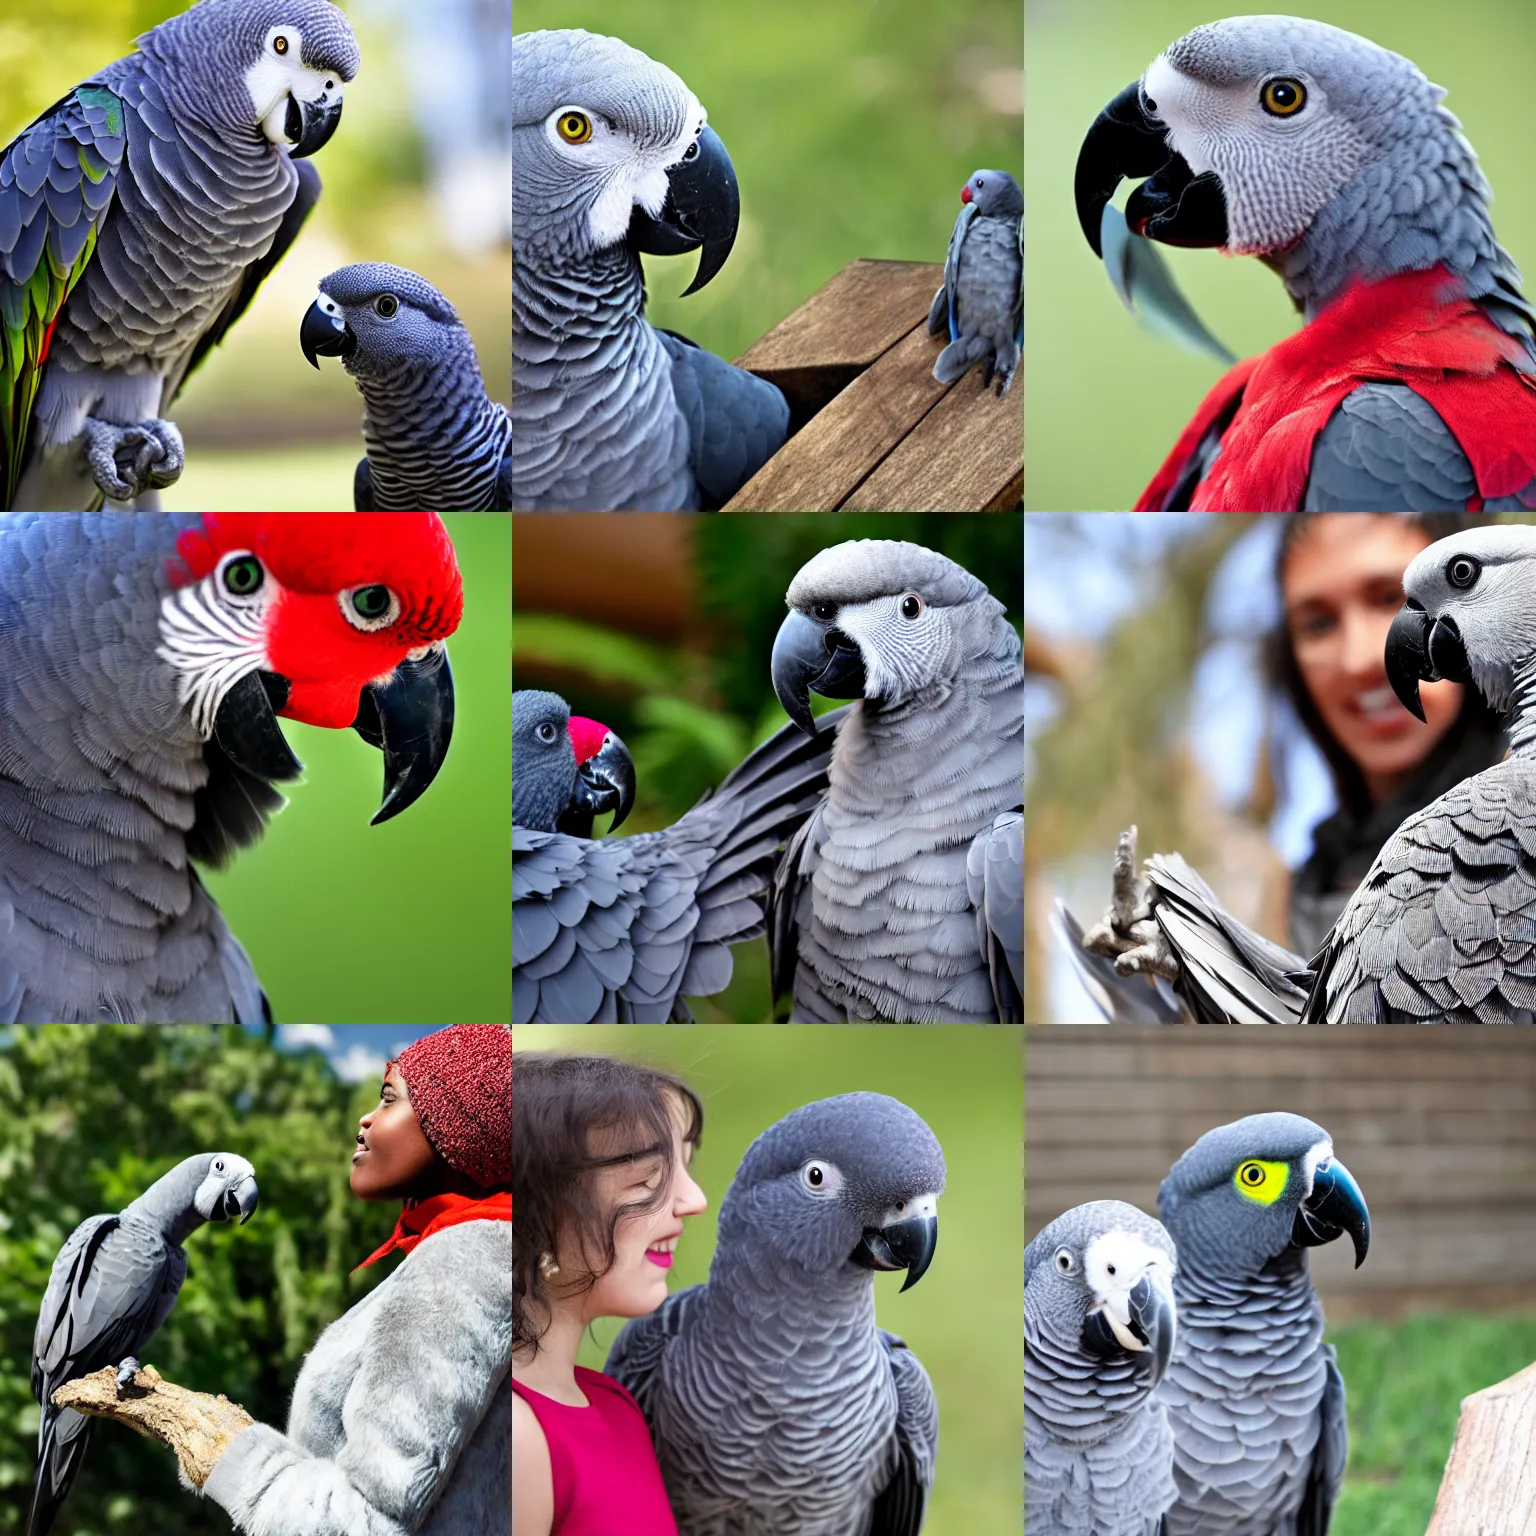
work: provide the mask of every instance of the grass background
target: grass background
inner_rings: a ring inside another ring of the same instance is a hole
[[[937,1474],[923,1536],[1016,1536],[1019,1529],[1022,1428],[1022,1044],[1018,1030],[993,1027],[751,1027],[695,1028],[524,1026],[515,1030],[515,1049],[544,1048],[621,1055],[675,1071],[689,1081],[705,1102],[705,1130],[692,1170],[710,1200],[710,1210],[691,1220],[677,1252],[673,1289],[706,1280],[718,1206],[750,1140],[799,1104],[849,1091],[875,1090],[897,1097],[923,1115],[944,1147],[947,1175],[936,1258],[922,1283],[902,1296],[895,1276],[876,1277],[878,1321],[907,1340],[931,1376],[940,1403],[941,1430]],[[580,1362],[600,1370],[619,1322],[596,1324]]]
[[[385,1023],[508,1021],[510,1014],[510,692],[508,687],[510,518],[454,513],[446,517],[464,580],[466,609],[461,627],[448,643],[457,694],[454,737],[443,768],[429,790],[405,812],[377,828],[368,824],[381,799],[382,756],[351,731],[331,731],[284,721],[284,732],[307,771],[260,843],[206,882],[256,966],[278,1022]]]
[[[1026,22],[1030,88],[1027,110],[1026,190],[1029,214],[1026,274],[1026,506],[1038,510],[1103,510],[1130,507],[1222,369],[1215,360],[1193,357],[1141,330],[1123,308],[1079,229],[1071,187],[1078,149],[1098,111],[1169,43],[1196,25],[1245,8],[1196,0],[1028,0]],[[1459,117],[1497,197],[1492,212],[1500,240],[1529,273],[1536,271],[1536,183],[1530,175],[1529,76],[1536,53],[1536,9],[1525,0],[1466,0],[1452,9],[1430,0],[1314,0],[1294,11],[1360,33],[1409,58],[1448,93],[1445,104]],[[1216,334],[1239,356],[1259,352],[1294,332],[1299,321],[1278,279],[1257,261],[1159,246],[1187,295]]]
[[[741,224],[732,257],[707,288],[681,301],[696,259],[646,259],[652,323],[682,332],[719,355],[735,357],[849,262],[860,257],[942,262],[965,180],[980,166],[1021,174],[1022,160],[1023,18],[1019,0],[955,0],[941,7],[924,0],[776,0],[770,5],[738,5],[712,22],[684,0],[515,0],[513,29],[577,28],[620,37],[676,72],[699,97],[732,157],[741,189]]]

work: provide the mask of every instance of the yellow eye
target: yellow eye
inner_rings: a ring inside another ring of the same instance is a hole
[[[290,45],[288,40],[285,36],[279,35],[273,41],[273,51],[279,55],[286,55],[289,50]]]
[[[1288,1163],[1249,1159],[1238,1167],[1234,1181],[1240,1193],[1249,1199],[1264,1205],[1271,1205],[1284,1193],[1289,1177]]]
[[[561,115],[557,122],[557,132],[566,143],[579,144],[587,142],[592,136],[593,130],[591,121],[585,114],[575,111],[569,111]]]
[[[1305,86],[1297,80],[1286,78],[1278,78],[1266,82],[1261,91],[1261,103],[1264,109],[1273,116],[1286,117],[1293,115],[1305,105],[1307,94]]]

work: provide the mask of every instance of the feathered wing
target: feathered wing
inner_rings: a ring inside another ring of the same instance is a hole
[[[97,234],[113,200],[127,142],[122,100],[104,84],[88,83],[77,88],[27,128],[0,153],[0,381],[3,385],[4,409],[0,414],[0,495],[6,508],[12,506],[28,452],[32,414],[58,316],[94,255]]]
[[[648,1421],[652,1421],[654,1392],[662,1359],[670,1342],[685,1330],[694,1309],[703,1297],[705,1287],[701,1284],[688,1287],[671,1295],[656,1311],[633,1319],[626,1323],[614,1341],[603,1368],[604,1372],[627,1390],[640,1406]]]
[[[892,1475],[875,1499],[869,1536],[919,1536],[923,1524],[928,1495],[933,1485],[939,1438],[939,1417],[935,1394],[925,1369],[900,1337],[879,1329],[881,1343],[891,1367],[897,1391],[896,1460]]]
[[[968,851],[966,879],[968,897],[975,915],[979,951],[986,959],[999,1021],[1006,1023],[1023,1022],[1023,958],[1024,902],[1023,877],[1024,837],[1023,812],[999,814],[991,826],[977,835]]]
[[[1296,1514],[1295,1536],[1328,1536],[1332,1510],[1343,1483],[1348,1450],[1348,1429],[1345,1385],[1338,1366],[1336,1347],[1327,1344],[1323,1350],[1326,1360],[1326,1382],[1320,1407],[1321,1429],[1308,1475],[1302,1505]]]

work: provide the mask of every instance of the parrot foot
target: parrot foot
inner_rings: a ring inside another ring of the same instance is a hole
[[[141,1368],[140,1363],[136,1357],[129,1355],[119,1362],[116,1368],[116,1379],[119,1390],[123,1390],[132,1385],[135,1376]]]
[[[1112,901],[1103,918],[1084,933],[1083,948],[1112,960],[1119,975],[1146,974],[1177,982],[1180,974],[1179,964],[1148,903],[1135,874],[1137,859],[1137,829],[1134,824],[1119,836],[1112,866]]]
[[[153,419],[125,426],[88,417],[85,423],[85,459],[98,486],[109,501],[130,502],[144,492],[162,489],[176,483],[185,467],[185,451],[180,431],[172,421]]]

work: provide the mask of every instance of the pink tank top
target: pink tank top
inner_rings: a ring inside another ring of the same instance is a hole
[[[513,1389],[532,1409],[547,1440],[552,1470],[554,1519],[553,1536],[678,1536],[645,1420],[637,1404],[624,1388],[605,1375],[577,1366],[575,1380],[591,1406],[583,1408],[566,1405],[542,1395],[513,1380]]]

